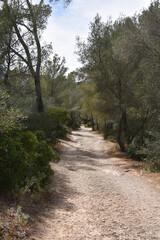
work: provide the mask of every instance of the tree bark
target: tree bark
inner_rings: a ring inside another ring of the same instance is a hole
[[[91,118],[92,126],[92,130],[94,131],[95,130],[94,125],[94,119],[92,114]]]
[[[32,34],[34,38],[36,44],[37,50],[37,58],[36,67],[34,67],[34,65],[28,43],[25,40],[18,26],[19,22],[18,24],[17,20],[13,14],[13,17],[10,13],[10,9],[9,6],[7,2],[5,4],[8,10],[8,13],[11,18],[12,23],[16,34],[19,41],[25,52],[26,56],[27,57],[24,56],[18,51],[13,48],[10,49],[27,65],[33,78],[34,78],[36,95],[37,99],[37,107],[39,112],[43,112],[44,110],[42,97],[40,81],[40,77],[41,59],[41,46],[39,38],[38,33],[36,18],[36,17],[33,10],[32,5],[29,0],[26,0],[28,8],[29,8],[30,12],[30,16],[32,20],[33,28],[34,29],[30,29],[28,26],[22,25],[26,27],[30,34]]]
[[[124,114],[123,123],[123,129],[126,135],[127,139],[127,145],[131,144],[130,143],[130,134],[128,126],[127,115],[126,110],[124,110]]]
[[[121,113],[121,118],[120,118],[118,130],[117,135],[117,141],[119,145],[122,152],[125,152],[126,148],[125,150],[125,146],[121,139],[121,137],[123,130],[123,124],[125,120],[126,114],[126,110],[123,110],[122,115]]]
[[[96,121],[96,127],[99,132],[99,124],[97,120]]]
[[[34,78],[35,84],[36,94],[37,100],[37,104],[38,110],[39,112],[43,112],[44,110],[44,108],[42,98],[41,88],[40,81],[40,76],[37,76],[37,74]]]

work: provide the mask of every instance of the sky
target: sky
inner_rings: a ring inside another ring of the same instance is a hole
[[[126,16],[132,16],[136,13],[138,13],[149,6],[152,0],[72,0],[72,1],[67,8],[64,8],[64,4],[62,0],[52,6],[52,13],[48,21],[48,25],[43,35],[44,41],[48,43],[52,42],[53,49],[53,53],[57,53],[61,57],[65,56],[66,62],[66,66],[68,67],[68,71],[70,72],[75,70],[81,66],[77,59],[78,58],[75,53],[76,47],[76,36],[80,36],[81,40],[86,40],[88,35],[90,22],[92,22],[97,13],[101,16],[103,21],[106,22],[109,17],[111,17],[113,21],[115,20],[122,14]]]

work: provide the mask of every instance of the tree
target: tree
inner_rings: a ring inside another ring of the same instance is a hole
[[[42,86],[44,90],[44,94],[47,99],[51,99],[50,100],[53,105],[60,105],[63,100],[62,101],[63,96],[63,92],[66,87],[66,75],[67,69],[65,66],[65,64],[66,62],[64,57],[61,59],[56,53],[53,57],[52,62],[51,60],[47,60],[44,65],[43,67],[43,71]]]
[[[37,102],[38,111],[41,112],[44,110],[42,96],[40,78],[40,73],[42,61],[46,58],[51,51],[51,45],[42,46],[41,41],[41,36],[44,29],[46,28],[47,20],[51,12],[51,6],[48,4],[44,4],[43,0],[42,0],[37,4],[33,4],[31,0],[19,1],[10,0],[12,1],[4,0],[2,2],[2,11],[6,17],[4,19],[9,27],[9,31],[8,33],[9,37],[9,41],[7,43],[7,49],[6,56],[7,68],[5,76],[5,82],[7,83],[8,74],[12,57],[16,55],[16,60],[23,62],[23,64],[27,66],[29,71],[34,79]],[[65,3],[68,4],[71,0],[66,0]],[[52,2],[58,2],[56,0]]]
[[[40,73],[42,58],[46,50],[44,47],[41,47],[40,36],[45,28],[46,27],[47,19],[51,12],[51,8],[49,5],[45,5],[41,0],[39,4],[34,5],[28,0],[23,1],[25,2],[19,1],[20,2],[11,1],[9,4],[7,0],[3,0],[3,9],[6,15],[9,25],[13,26],[13,31],[14,37],[10,47],[11,52],[17,56],[17,60],[21,60],[25,64],[26,64],[33,78],[34,78],[37,101],[38,110],[39,112],[43,111],[43,105],[41,89],[40,82]]]
[[[130,40],[133,33],[140,39],[138,34],[139,30],[137,26],[137,20],[134,18],[122,18],[118,20],[113,24],[109,22],[105,24],[101,22],[101,18],[97,15],[93,23],[91,23],[89,36],[86,43],[82,42],[78,40],[78,54],[83,65],[83,69],[88,75],[88,80],[92,85],[92,80],[95,85],[95,89],[94,94],[102,103],[105,102],[105,106],[101,112],[106,111],[109,117],[109,121],[114,121],[116,125],[117,141],[122,151],[125,151],[127,146],[144,130],[144,127],[148,120],[150,115],[150,107],[146,107],[146,82],[144,82],[143,73],[140,65],[146,54],[139,48],[135,49],[132,44],[132,48],[127,48]],[[92,107],[94,102],[92,101]],[[133,38],[132,40],[134,45]]]
[[[120,115],[119,125],[117,133],[117,140],[123,152],[125,149],[124,145],[121,140],[122,129],[122,125],[125,121],[126,115],[126,104],[125,100],[126,92],[126,79],[125,75],[126,69],[126,65],[120,60],[115,58],[113,53],[112,42],[115,37],[116,33],[115,29],[113,27],[109,21],[107,24],[101,23],[101,18],[97,15],[95,19],[94,23],[91,24],[90,28],[90,32],[87,44],[78,42],[80,60],[84,63],[84,70],[88,72],[89,78],[93,79],[96,86],[95,90],[98,94],[106,103],[106,112],[108,107],[109,112],[108,113],[116,111],[118,116]],[[112,104],[112,111],[109,110]]]
[[[81,102],[80,100],[82,97],[81,89],[79,85],[79,73],[75,71],[71,72],[70,72],[66,78],[66,86],[63,92],[63,101],[62,106],[71,111],[78,111],[80,110]]]
[[[7,87],[8,83],[8,73],[10,68],[11,62],[10,50],[10,46],[12,31],[11,27],[7,24],[5,17],[4,11],[2,10],[0,10],[0,32],[1,36],[0,43],[0,75],[3,80],[4,83]]]
[[[115,44],[115,50],[118,56],[124,61],[128,62],[134,66],[134,73],[131,77],[132,85],[132,89],[134,86],[134,93],[136,98],[134,98],[134,104],[132,104],[132,118],[133,118],[133,110],[138,113],[134,115],[142,115],[139,119],[140,124],[138,128],[134,130],[131,140],[135,138],[137,132],[140,130],[143,132],[143,136],[148,132],[155,132],[153,135],[159,131],[159,125],[160,127],[159,118],[160,114],[159,109],[160,93],[159,95],[160,87],[159,83],[160,67],[160,50],[159,46],[160,42],[159,28],[160,24],[160,1],[153,1],[147,10],[143,10],[142,14],[136,15],[132,19],[132,26],[128,21],[120,35]],[[133,103],[133,98],[131,102]]]

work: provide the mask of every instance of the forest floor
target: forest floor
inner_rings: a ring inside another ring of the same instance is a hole
[[[71,132],[70,141],[62,141],[61,146],[61,160],[57,165],[53,164],[53,168],[55,172],[53,179],[51,197],[44,207],[39,209],[38,217],[34,234],[30,239],[43,240],[136,240],[147,240],[160,239],[160,182],[159,175],[149,174],[145,173],[139,162],[135,162],[125,158],[113,149],[114,144],[104,141],[102,136],[91,131],[90,129],[82,127],[80,130]]]

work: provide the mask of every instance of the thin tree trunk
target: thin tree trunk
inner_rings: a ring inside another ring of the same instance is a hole
[[[43,112],[44,110],[42,96],[41,89],[40,80],[40,76],[35,76],[34,78],[35,84],[36,94],[37,100],[37,104],[38,110],[39,112]]]
[[[4,76],[4,83],[8,88],[9,86],[9,82],[8,81],[10,68],[10,64],[11,62],[10,57],[9,55],[7,66],[6,72]]]
[[[107,128],[107,124],[105,119],[104,122],[105,130]]]
[[[96,123],[97,129],[99,132],[99,125],[97,120]]]
[[[124,110],[124,114],[123,123],[123,127],[125,134],[126,132],[127,141],[127,145],[129,145],[130,141],[130,135],[128,126],[127,115],[126,110]]]
[[[7,54],[6,52],[7,60],[7,66],[6,71],[4,77],[4,83],[8,88],[9,86],[10,85],[8,81],[9,77],[10,68],[11,64],[11,53],[10,55],[11,51],[11,41],[12,29],[10,30],[11,34],[10,32],[9,42],[7,48]]]
[[[92,128],[93,132],[95,130],[94,126],[94,122],[93,115],[91,116]]]
[[[119,123],[118,131],[117,136],[117,141],[119,145],[122,152],[125,152],[125,146],[121,139],[121,137],[123,130],[123,123],[125,118],[126,110],[124,110],[121,115],[121,117]]]

